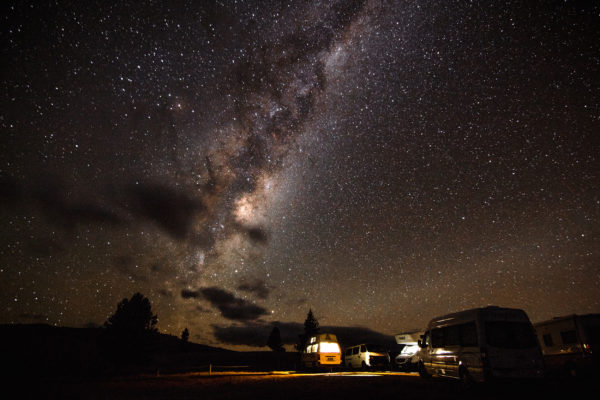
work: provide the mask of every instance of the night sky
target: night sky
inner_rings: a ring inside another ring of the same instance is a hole
[[[41,323],[74,327],[102,325],[121,299],[139,291],[150,299],[162,332],[178,335],[188,326],[192,341],[244,350],[264,344],[275,321],[286,340],[293,343],[311,306],[321,325],[388,335],[422,327],[436,315],[491,304],[524,309],[534,322],[565,314],[600,312],[600,4],[590,1],[418,1],[224,1],[8,2],[1,7],[2,72],[0,166],[0,323]]]

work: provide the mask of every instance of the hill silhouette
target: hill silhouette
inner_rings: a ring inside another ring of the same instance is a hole
[[[93,377],[140,374],[174,373],[196,371],[208,371],[210,364],[213,370],[233,368],[243,370],[264,371],[282,369],[294,369],[297,362],[297,353],[293,352],[284,353],[268,351],[240,352],[191,342],[184,343],[180,338],[172,335],[156,332],[151,333],[147,342],[147,356],[142,362],[124,365],[115,364],[103,346],[103,336],[107,332],[104,327],[83,328],[57,327],[44,324],[0,324],[0,349],[6,361],[8,376],[15,377],[36,377],[40,378],[63,377]]]
[[[162,369],[169,370],[192,368],[212,359],[211,355],[231,353],[230,350],[189,342],[183,347],[180,339],[175,336],[156,332],[151,333],[148,342],[148,358],[143,365],[124,371],[111,363],[111,360],[106,357],[105,350],[102,346],[102,338],[106,330],[102,328],[80,328],[56,327],[44,324],[0,324],[0,350],[7,361],[9,375],[61,376],[109,374],[135,372],[150,372]]]

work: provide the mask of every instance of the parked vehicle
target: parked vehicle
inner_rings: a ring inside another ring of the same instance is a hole
[[[419,338],[423,335],[423,331],[412,331],[395,335],[396,343],[403,346],[401,351],[395,358],[395,363],[398,368],[405,371],[416,371],[419,359],[417,354],[419,349],[418,342]]]
[[[390,360],[387,351],[384,346],[372,344],[360,344],[346,349],[344,362],[346,367],[356,369],[360,368],[364,369],[377,367],[386,369],[389,368],[389,364]]]
[[[546,367],[549,373],[566,373],[572,376],[576,376],[589,371],[593,368],[600,368],[600,314],[588,314],[586,315],[574,315],[559,317],[546,321],[534,324],[543,353]]]
[[[305,348],[301,354],[301,363],[303,367],[308,368],[330,367],[339,366],[341,363],[341,350],[336,335],[329,333],[323,333],[310,338]]]
[[[541,350],[531,323],[526,313],[522,310],[492,306],[488,307],[473,309],[434,318],[429,323],[420,343],[418,367],[421,377],[429,377],[433,375],[460,379],[465,386],[494,379],[541,378],[545,375]]]

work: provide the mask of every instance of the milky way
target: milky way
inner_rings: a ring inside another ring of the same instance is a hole
[[[194,341],[240,349],[264,345],[274,322],[282,328],[283,340],[293,344],[310,307],[323,326],[339,328],[351,337],[386,335],[421,327],[435,315],[492,304],[525,309],[534,321],[570,313],[600,311],[600,229],[599,140],[600,8],[587,2],[509,2],[499,7],[485,2],[281,1],[125,2],[116,3],[9,4],[3,7],[0,187],[2,234],[0,240],[0,323],[44,323],[66,326],[102,325],[121,299],[139,291],[148,297],[159,318],[158,330],[177,335],[187,326]]]

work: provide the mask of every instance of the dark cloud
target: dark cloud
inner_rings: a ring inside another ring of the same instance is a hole
[[[30,199],[39,206],[42,212],[53,222],[68,229],[72,229],[75,225],[82,224],[104,224],[119,225],[125,222],[117,213],[100,203],[98,198],[91,198],[82,194],[82,188],[68,188],[59,181],[49,179],[32,189],[30,193],[25,194],[25,198]],[[74,199],[70,199],[70,193],[77,192],[78,198]]]
[[[199,291],[195,291],[184,289],[181,292],[181,297],[184,299],[197,298],[201,297],[201,293]]]
[[[240,298],[235,297],[232,293],[217,287],[208,287],[199,290],[204,299],[208,300],[212,305],[220,310],[223,317],[233,320],[247,321],[254,320],[263,315],[267,315],[267,310],[259,306]],[[190,290],[189,294],[198,292],[191,292]]]
[[[320,331],[324,333],[327,332],[334,333],[337,337],[339,342],[342,347],[350,346],[362,343],[370,343],[386,345],[391,345],[395,344],[395,340],[393,336],[384,334],[365,327],[353,327],[331,326],[322,326]]]
[[[195,218],[206,209],[201,199],[191,197],[189,194],[161,184],[142,184],[131,187],[131,198],[130,211],[135,214],[146,218],[152,221],[175,239],[185,239],[191,231]]]
[[[270,288],[266,285],[264,281],[256,279],[252,281],[243,281],[238,285],[237,289],[243,291],[255,294],[258,298],[262,299],[266,299],[270,292]]]
[[[273,327],[276,326],[280,329],[282,343],[290,345],[295,345],[303,331],[303,324],[295,322],[280,322],[268,323],[260,321],[241,324],[234,324],[226,326],[220,325],[213,325],[213,329],[215,338],[224,344],[256,346],[266,346],[266,341]],[[362,343],[371,343],[387,345],[393,345],[395,341],[393,336],[388,335],[363,327],[321,326],[321,333],[332,333],[336,335],[341,346],[346,347]]]
[[[248,238],[252,243],[260,245],[264,245],[268,243],[269,237],[268,233],[266,229],[260,226],[247,226],[233,222],[232,226],[237,230],[247,235]]]
[[[246,231],[248,235],[252,242],[259,244],[266,244],[268,241],[268,236],[267,231],[259,227],[251,227],[253,228],[248,228]]]
[[[238,345],[245,345],[249,346],[262,347],[266,346],[267,340],[274,325],[279,327],[283,344],[295,344],[298,340],[298,335],[303,331],[303,325],[299,323],[278,323],[251,322],[243,324],[234,324],[226,326],[218,325],[213,325],[213,332],[216,339],[223,344]]]

